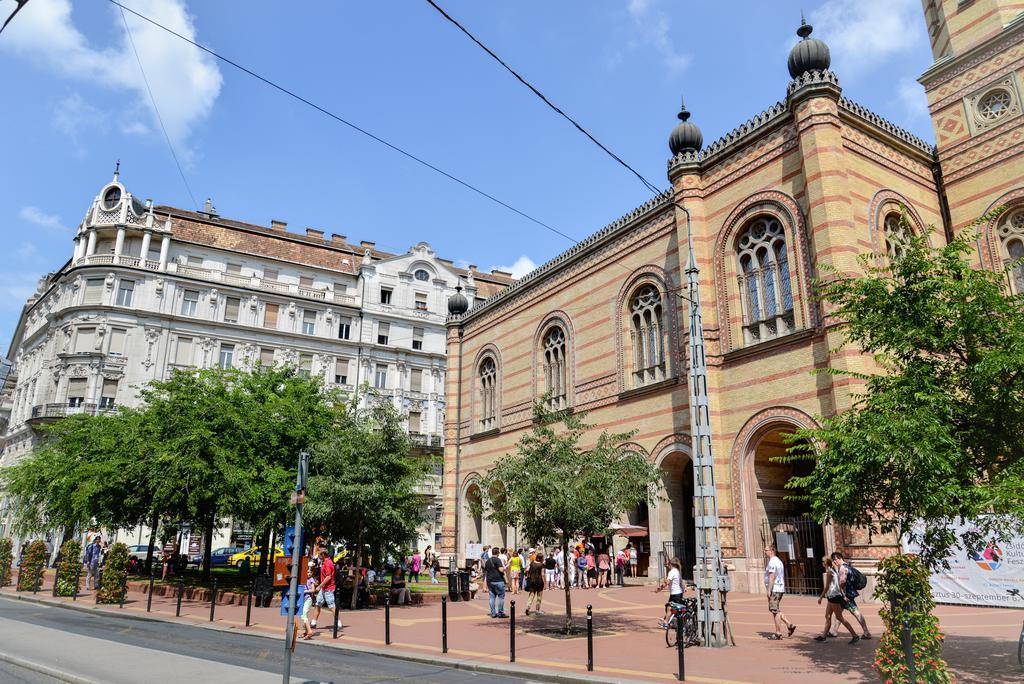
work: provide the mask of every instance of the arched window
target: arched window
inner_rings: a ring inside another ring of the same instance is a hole
[[[547,395],[547,407],[552,410],[559,410],[567,407],[567,392],[566,335],[564,329],[558,325],[554,325],[547,330],[542,339],[542,346],[544,377],[544,388]]]
[[[479,365],[479,377],[481,397],[481,409],[480,430],[486,430],[496,427],[497,409],[497,394],[496,390],[497,376],[497,367],[493,357],[487,356]]]
[[[1005,213],[1000,222],[997,230],[1003,250],[1003,259],[1008,263],[1019,262],[1014,265],[1009,274],[1012,291],[1017,294],[1024,294],[1024,208]]]
[[[780,222],[775,217],[761,216],[752,220],[740,234],[737,243],[739,262],[739,285],[743,307],[743,324],[745,343],[751,344],[794,332],[793,299],[785,232]]]
[[[900,214],[896,212],[889,212],[885,217],[883,225],[884,229],[886,253],[890,260],[902,255],[910,241],[910,232],[906,225],[903,221]]]
[[[647,284],[640,287],[629,301],[630,311],[631,333],[634,361],[633,378],[635,387],[646,385],[666,379],[668,366],[666,360],[666,338],[667,332],[664,322],[664,309],[661,293],[655,285]]]

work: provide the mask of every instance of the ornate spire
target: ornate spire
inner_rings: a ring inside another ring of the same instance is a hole
[[[669,143],[670,150],[673,156],[685,151],[699,152],[703,142],[703,136],[698,126],[689,121],[690,113],[685,106],[685,102],[683,98],[678,116],[679,122],[670,134]]]
[[[114,182],[119,180],[119,175],[120,161],[118,158],[116,161],[115,171],[113,177]]]

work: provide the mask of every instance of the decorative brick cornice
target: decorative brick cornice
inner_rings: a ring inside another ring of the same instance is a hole
[[[933,153],[934,146],[890,122],[886,119],[846,97],[840,97],[839,102],[840,110],[852,114],[863,121],[884,132],[931,157]]]
[[[815,93],[830,94],[838,98],[841,91],[838,75],[829,70],[810,70],[791,80],[787,86],[787,96],[790,100],[799,99]]]
[[[464,323],[492,309],[499,303],[527,289],[555,270],[580,257],[604,242],[611,239],[618,233],[638,220],[650,217],[670,203],[672,199],[672,190],[667,190],[634,209],[583,240],[579,241],[576,245],[543,264],[512,284],[461,315],[450,315],[446,321],[450,324]]]
[[[679,167],[690,164],[705,166],[721,156],[730,152],[742,142],[746,141],[753,135],[763,133],[765,128],[771,124],[784,118],[790,112],[785,102],[780,101],[738,126],[707,146],[700,152],[685,151],[668,160],[669,175],[674,175],[680,171]]]

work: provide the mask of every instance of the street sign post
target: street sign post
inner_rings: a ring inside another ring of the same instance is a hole
[[[283,675],[283,684],[289,684],[290,678],[291,659],[296,629],[295,624],[296,604],[298,597],[297,587],[299,572],[299,564],[302,553],[301,541],[302,537],[302,516],[304,504],[304,496],[308,467],[308,454],[303,451],[299,456],[296,485],[293,497],[296,504],[296,510],[294,524],[290,537],[286,536],[286,546],[291,545],[291,566],[289,586],[287,596],[287,619],[285,633],[285,653]]]

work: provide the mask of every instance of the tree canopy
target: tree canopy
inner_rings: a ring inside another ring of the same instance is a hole
[[[879,373],[855,376],[865,384],[851,409],[822,420],[820,428],[798,430],[788,459],[812,459],[816,465],[809,475],[792,479],[790,486],[804,490],[816,518],[905,536],[922,545],[922,555],[933,564],[945,556],[959,542],[946,527],[957,518],[976,521],[980,534],[1003,533],[1020,528],[1024,515],[1024,314],[1024,299],[1008,294],[1006,274],[972,266],[974,234],[965,229],[950,244],[932,249],[924,236],[910,236],[902,249],[882,268],[866,257],[863,277],[836,275],[818,284],[820,294],[842,331],[844,342],[858,347],[877,361]]]
[[[625,443],[634,433],[600,433],[593,447],[585,449],[579,444],[593,427],[585,422],[586,414],[548,411],[540,401],[533,406],[534,427],[520,438],[516,453],[502,457],[480,482],[482,504],[489,517],[500,524],[515,526],[522,537],[539,543],[549,539],[557,539],[567,559],[570,539],[604,533],[612,522],[626,515],[642,503],[655,501],[661,481],[661,471],[643,456],[629,450]],[[571,596],[567,582],[565,591],[566,631],[572,630]]]

